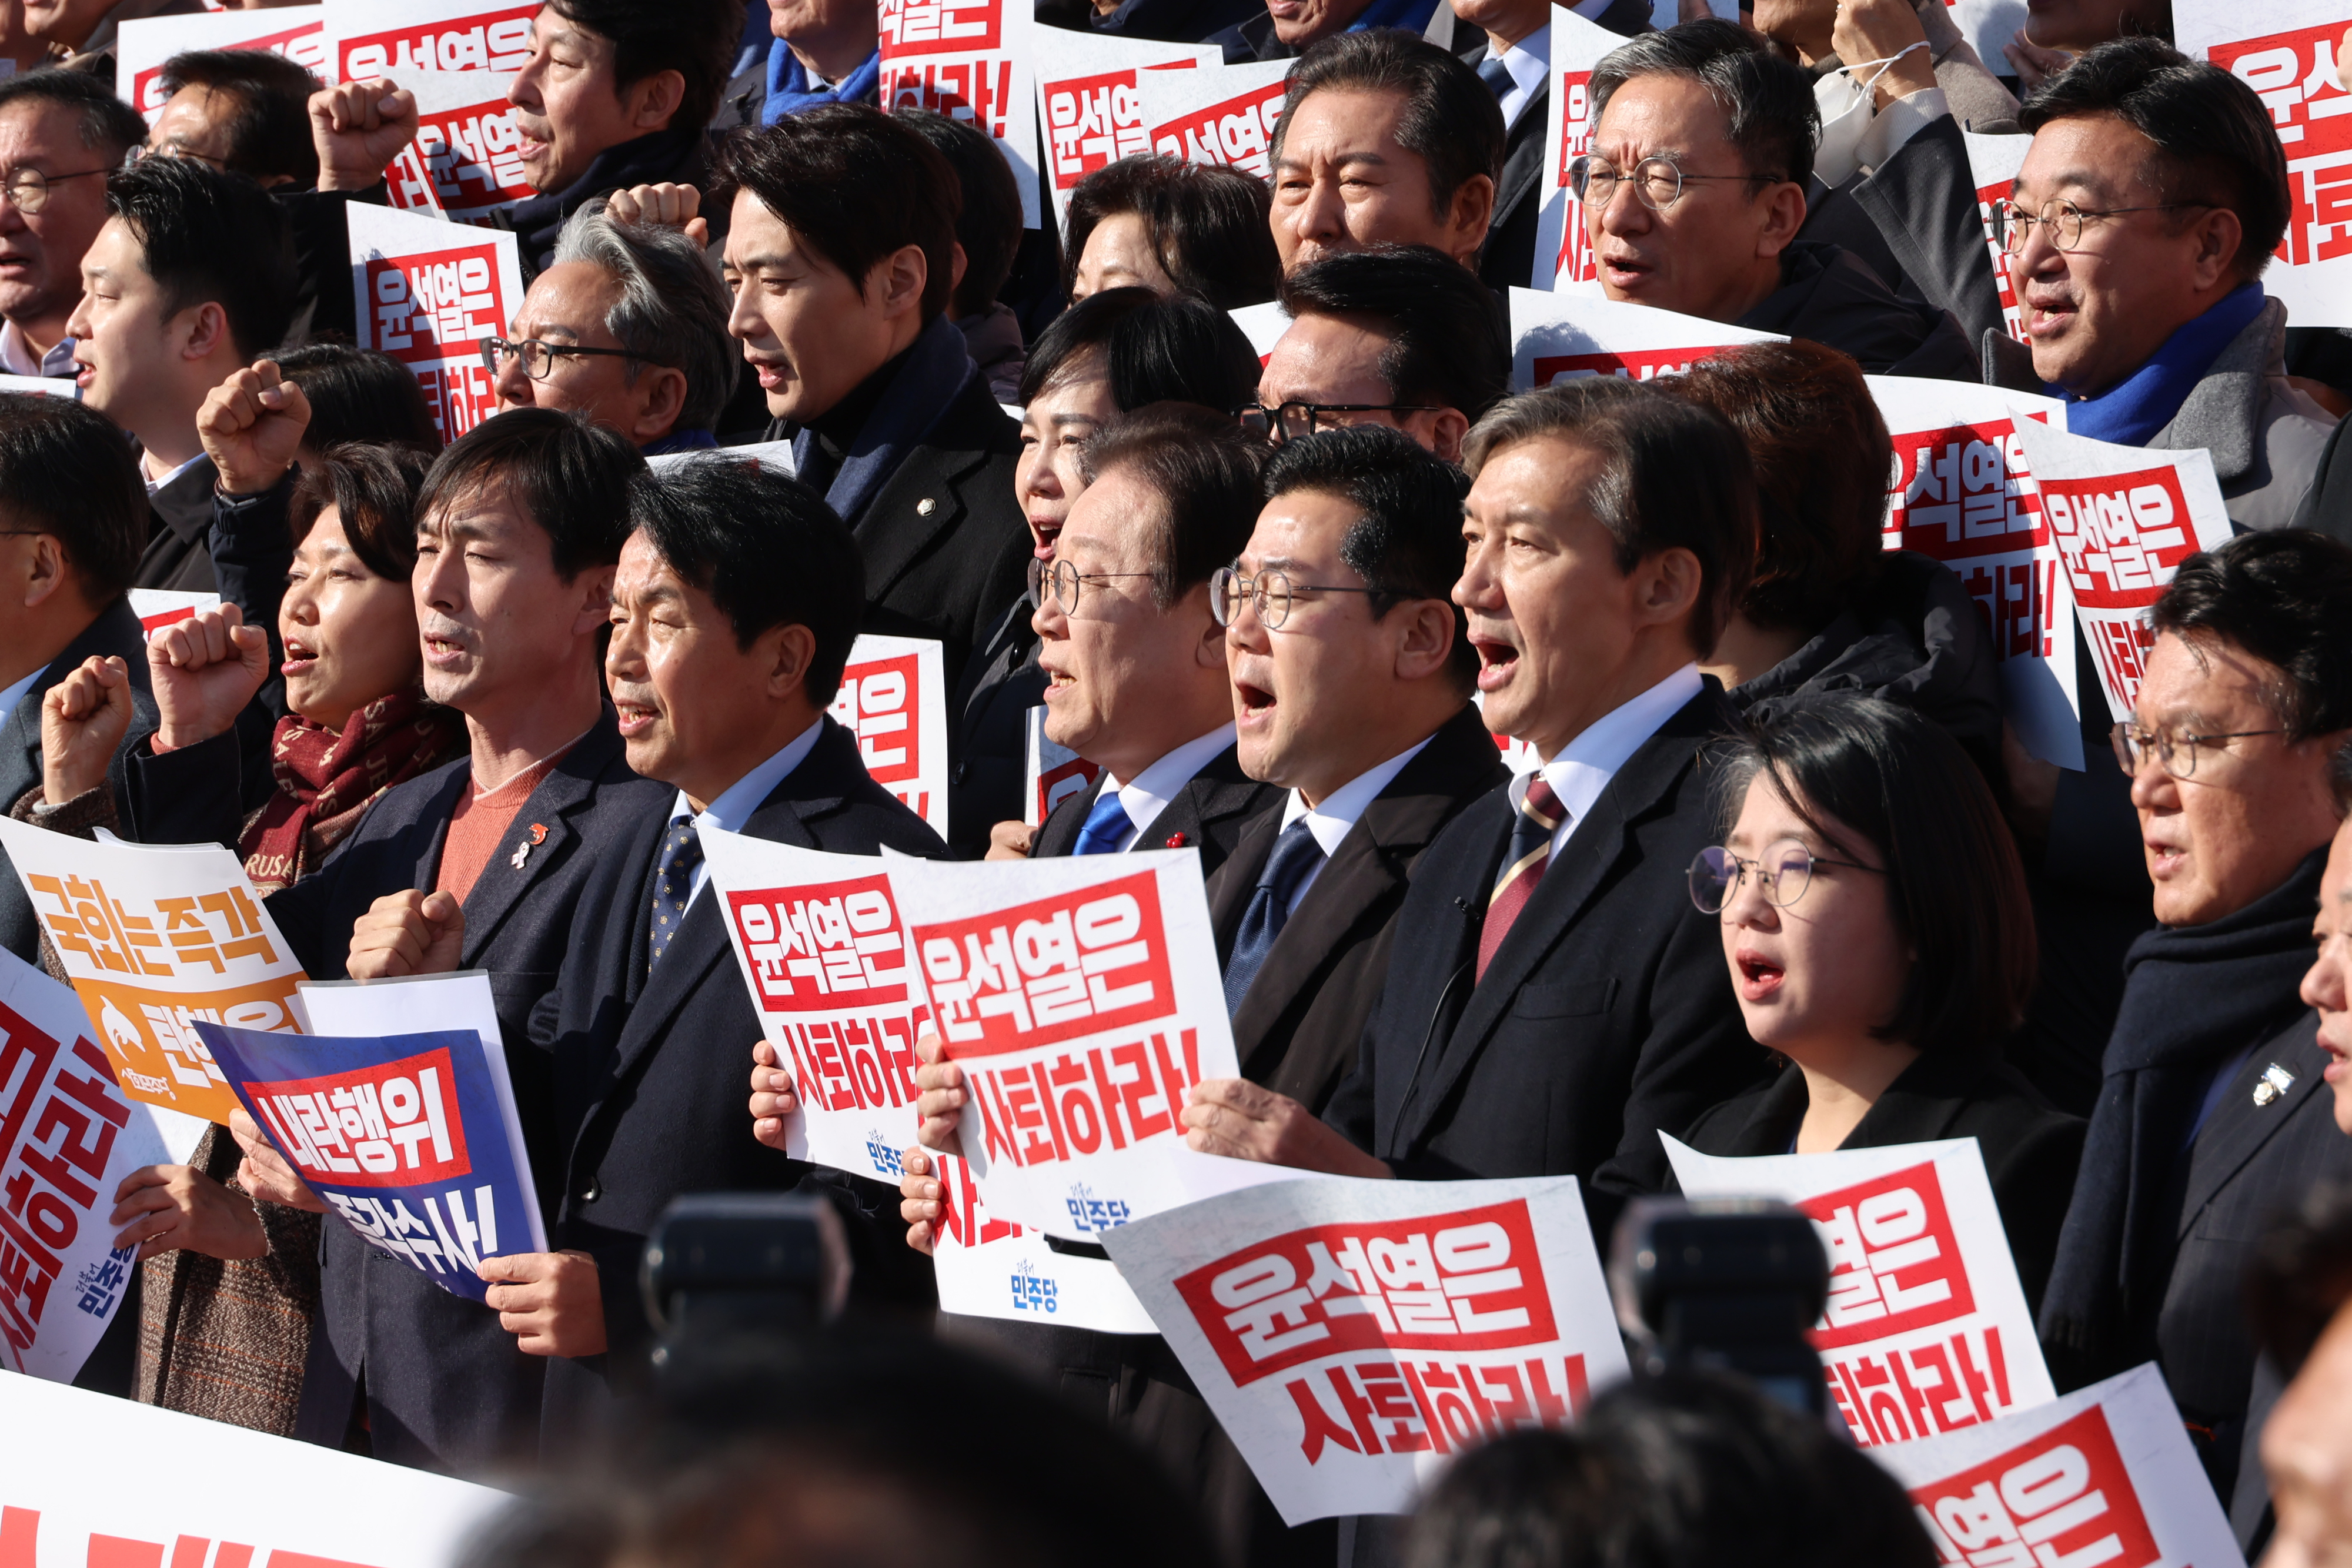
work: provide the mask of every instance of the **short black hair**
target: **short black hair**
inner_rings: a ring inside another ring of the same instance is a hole
[[[921,133],[869,105],[834,103],[785,116],[776,124],[737,132],[722,146],[719,162],[721,200],[747,191],[793,230],[801,242],[846,275],[862,290],[875,266],[910,244],[923,250],[928,269],[920,312],[926,323],[946,311],[952,291],[952,253],[961,199],[958,179],[946,159]]]
[[[236,108],[226,119],[228,169],[258,180],[282,176],[299,188],[316,184],[319,164],[308,114],[309,98],[320,85],[310,70],[269,48],[189,51],[169,58],[160,73],[160,87],[166,99],[189,86],[200,87],[232,99]]]
[[[389,443],[416,446],[431,455],[444,444],[419,382],[408,367],[387,354],[338,340],[316,340],[281,351],[276,360],[283,375],[301,388],[312,412],[303,442],[313,452],[346,443]]]
[[[1395,97],[1403,100],[1394,132],[1398,144],[1420,158],[1425,166],[1433,215],[1445,218],[1461,186],[1478,174],[1500,183],[1508,138],[1497,98],[1467,64],[1417,34],[1388,27],[1336,33],[1307,47],[1287,78],[1286,104],[1271,138],[1271,160],[1278,165],[1290,124],[1302,105],[1318,90],[1347,91]]]
[[[957,177],[961,204],[955,235],[967,257],[965,275],[953,292],[951,308],[958,318],[983,314],[992,308],[1010,274],[1024,231],[1019,189],[1008,162],[993,137],[974,124],[929,110],[901,109],[894,116],[918,131],[941,153]]]
[[[1501,301],[1475,274],[1432,246],[1381,245],[1321,257],[1294,269],[1284,280],[1279,298],[1293,318],[1308,313],[1360,319],[1391,335],[1379,366],[1393,400],[1456,409],[1474,423],[1506,395],[1510,382],[1510,347]]]
[[[1466,618],[1450,598],[1466,560],[1460,510],[1469,484],[1467,476],[1392,426],[1363,425],[1339,428],[1286,441],[1275,450],[1263,476],[1263,496],[1268,503],[1286,494],[1305,491],[1331,496],[1355,507],[1360,515],[1340,543],[1339,557],[1373,591],[1366,597],[1375,621],[1408,599],[1446,601],[1455,626],[1450,666],[1465,695],[1475,681],[1480,660],[1466,638]]]
[[[431,451],[413,446],[342,442],[317,452],[317,462],[302,466],[289,507],[289,532],[299,545],[326,508],[333,506],[352,552],[379,578],[408,581],[416,560],[416,498],[433,460]]]
[[[1270,193],[1265,183],[1238,170],[1155,154],[1134,154],[1090,172],[1074,188],[1065,221],[1062,296],[1069,297],[1088,237],[1102,220],[1129,213],[1140,219],[1160,267],[1178,288],[1199,295],[1220,308],[1231,309],[1272,299],[1281,277],[1281,261],[1269,227]]]
[[[74,400],[40,393],[0,392],[0,521],[55,536],[79,579],[87,601],[104,605],[131,586],[146,541],[152,516],[135,455],[126,435],[105,416]]]
[[[2237,215],[2242,231],[2232,266],[2243,281],[2259,277],[2285,235],[2293,209],[2285,156],[2270,112],[2252,86],[2219,65],[2190,59],[2157,37],[2129,37],[2108,41],[2085,51],[2025,99],[2018,121],[2030,133],[2062,119],[2113,115],[2154,142],[2156,185],[2165,202],[2228,208]]]
[[[638,82],[665,70],[678,70],[684,78],[684,94],[667,129],[699,131],[712,120],[730,76],[735,50],[743,31],[743,7],[733,0],[666,0],[657,5],[644,0],[548,0],[548,6],[561,17],[605,37],[614,45],[614,88],[622,95]]]
[[[129,149],[144,143],[149,129],[139,112],[114,94],[106,81],[87,72],[60,66],[48,66],[0,79],[0,112],[17,103],[32,102],[61,105],[80,113],[78,135],[83,148],[101,154],[101,161],[110,166],[120,162]]]
[[[721,454],[703,454],[642,473],[630,484],[629,521],[680,578],[710,599],[727,617],[742,649],[773,626],[807,626],[815,643],[803,688],[819,709],[831,704],[861,624],[865,599],[865,570],[850,529],[812,486],[751,461]]]
[[[1590,75],[1591,123],[1597,128],[1610,98],[1629,80],[1643,75],[1671,75],[1696,80],[1705,87],[1727,118],[1727,136],[1756,179],[1809,183],[1820,134],[1820,116],[1811,73],[1774,53],[1768,40],[1727,19],[1708,17],[1637,37],[1603,57]]]
[[[1145,406],[1094,435],[1081,450],[1081,466],[1089,486],[1116,470],[1134,469],[1158,502],[1157,515],[1150,519],[1153,601],[1166,612],[1239,555],[1255,528],[1260,496],[1260,477],[1269,452],[1264,439],[1244,433],[1229,413],[1189,404],[1163,402]]]
[[[1114,404],[1124,413],[1160,401],[1188,402],[1218,409],[1234,409],[1252,398],[1260,368],[1247,338],[1227,313],[1192,296],[1162,298],[1145,287],[1130,287],[1097,292],[1061,314],[1041,333],[1025,363],[1018,394],[1024,404],[1048,389],[1088,350],[1101,350]]]
[[[1629,573],[1642,561],[1667,549],[1688,549],[1701,564],[1701,588],[1687,627],[1692,647],[1702,658],[1711,653],[1752,571],[1757,537],[1755,485],[1750,459],[1738,436],[1719,414],[1647,384],[1609,375],[1565,381],[1505,400],[1474,426],[1465,441],[1465,464],[1475,479],[1490,457],[1527,441],[1557,436],[1601,455],[1605,465],[1582,499],[1615,537],[1617,568]]]
[[[614,565],[629,530],[630,482],[646,467],[639,450],[618,432],[572,413],[528,406],[496,413],[459,437],[436,458],[423,483],[415,510],[419,528],[444,504],[454,504],[478,490],[494,486],[550,536],[553,569],[568,582],[586,569]]]
[[[2286,1378],[2296,1375],[2326,1328],[2352,1296],[2352,1184],[2326,1180],[2307,1189],[2294,1210],[2262,1236],[2245,1275],[2245,1312],[2261,1349],[2269,1354]]]
[[[2291,744],[2352,728],[2352,546],[2309,529],[2283,529],[2238,535],[2211,550],[2189,556],[2148,613],[2155,632],[2178,635],[2192,646],[2203,637],[2227,642],[2278,672],[2265,696]]]
[[[1908,1044],[1923,1051],[1993,1051],[2022,1019],[2036,972],[2034,919],[2021,857],[1989,785],[1951,734],[1909,706],[1851,691],[1801,693],[1757,704],[1727,754],[1719,782],[1722,829],[1727,833],[1753,779],[1762,776],[1788,807],[1827,840],[1833,821],[1863,839],[1880,859],[1894,920],[1916,956],[1894,1018],[1873,1030],[1879,1039]]]
[[[141,246],[142,267],[163,289],[166,308],[172,314],[208,302],[219,303],[238,355],[248,362],[281,342],[294,316],[297,274],[289,225],[278,202],[247,176],[220,172],[193,159],[151,158],[108,176],[107,203],[110,213],[122,219]]]

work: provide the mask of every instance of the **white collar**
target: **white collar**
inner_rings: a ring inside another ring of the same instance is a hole
[[[1514,85],[1522,91],[1531,94],[1543,86],[1549,70],[1550,24],[1547,24],[1497,54],[1490,38],[1488,42],[1487,57],[1500,59],[1510,73]]]
[[[197,454],[173,468],[160,478],[150,478],[145,480],[147,493],[151,498],[180,478],[199,463],[205,461],[207,455],[200,450]]]
[[[1665,722],[1706,688],[1696,663],[1692,661],[1589,726],[1538,770],[1567,811],[1566,826],[1582,822],[1615,773]],[[1524,798],[1527,775],[1511,786],[1514,804]]]
[[[1384,790],[1401,770],[1429,744],[1433,736],[1377,765],[1329,794],[1315,809],[1307,807],[1298,789],[1290,789],[1280,828],[1286,830],[1303,818],[1327,858],[1336,852],[1366,808]]]
[[[823,730],[824,719],[822,716],[796,737],[714,798],[699,814],[696,814],[683,790],[678,793],[671,813],[672,819],[683,815],[693,816],[698,832],[713,828],[734,832],[743,832],[749,820],[773,789],[806,758]]]
[[[1121,805],[1135,828],[1138,841],[1178,793],[1207,763],[1234,744],[1235,726],[1230,723],[1174,748],[1139,771],[1135,780],[1122,783],[1106,774],[1103,788],[1116,790]]]

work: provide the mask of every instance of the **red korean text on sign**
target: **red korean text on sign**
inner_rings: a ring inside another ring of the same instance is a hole
[[[1000,6],[1003,0],[880,0],[877,18],[881,50],[886,62],[893,57],[913,54],[990,51],[1000,47]]]
[[[1591,137],[1589,71],[1563,72],[1559,84],[1564,94],[1561,148],[1556,181],[1568,204],[1555,273],[1559,280],[1588,283],[1598,278],[1597,261],[1590,239],[1587,213],[1570,183],[1570,166],[1576,159],[1590,152]],[[1549,380],[1538,371],[1538,385],[1548,384]]]
[[[2345,26],[2341,21],[2212,47],[2208,57],[2252,86],[2270,110],[2286,156],[2294,212],[2277,255],[2294,265],[2305,265],[2352,255],[2352,97],[2338,82],[2336,51]]]
[[[890,110],[922,109],[973,124],[1001,141],[1009,135],[1009,113],[1013,106],[1013,62],[1008,58],[965,60],[944,63],[907,58],[893,60],[886,54],[880,78],[881,99]]]
[[[835,719],[856,734],[862,759],[875,782],[891,786],[917,779],[920,774],[925,738],[921,730],[919,659],[912,653],[847,665],[830,712]]]
[[[488,244],[395,259],[372,256],[365,264],[373,316],[374,347],[413,366],[476,353],[478,343],[502,330],[497,251]]]
[[[770,1014],[827,1011],[903,1005],[909,997],[904,938],[887,876],[876,875],[834,883],[730,894],[726,901],[752,966],[760,1008]]]
[[[268,50],[286,57],[315,71],[323,59],[323,23],[313,22],[299,27],[217,47],[221,51]],[[162,89],[163,64],[142,68],[135,74],[127,99],[144,114],[153,114],[161,110],[168,100]]]
[[[467,210],[525,198],[532,193],[520,159],[521,132],[503,95],[494,100],[452,111],[423,117],[415,141],[440,204],[446,210]]]
[[[0,1005],[0,1333],[18,1359],[33,1346],[67,1252],[86,1223],[102,1222],[113,1205],[113,1193],[100,1190],[116,1135],[129,1122],[129,1103],[121,1097],[103,1052],[87,1040],[77,1039],[68,1049],[5,1005]]]
[[[1083,791],[1100,773],[1100,768],[1080,758],[1074,758],[1041,771],[1037,783],[1036,821],[1042,823],[1060,802],[1071,795]]]
[[[2180,563],[2198,548],[2189,504],[2175,470],[2168,466],[2085,480],[2043,480],[2043,512],[2078,604],[2093,614],[2084,630],[2107,685],[2130,699],[2137,692],[2154,635],[2141,613],[2172,580]]]
[[[513,73],[529,62],[531,47],[531,22],[541,5],[527,4],[481,11],[470,16],[418,24],[347,37],[339,40],[337,66],[341,80],[359,80],[406,71],[447,71],[478,70]]]
[[[1287,82],[1278,81],[1154,128],[1151,138],[1157,152],[1192,162],[1235,167],[1263,179],[1271,177],[1270,149],[1273,131],[1282,114],[1287,93]]]
[[[1025,1234],[1023,1226],[991,1217],[967,1164],[955,1156],[934,1156],[940,1181],[940,1213],[936,1228],[941,1236],[966,1249]]]
[[[1290,1379],[1283,1385],[1301,1420],[1300,1451],[1311,1467],[1341,1450],[1368,1457],[1428,1452],[1444,1456],[1522,1427],[1564,1425],[1588,1403],[1589,1382],[1584,1355],[1553,1351],[1507,1362],[1470,1362],[1435,1357],[1373,1357],[1326,1366]]]
[[[1978,192],[1979,222],[1990,252],[2005,328],[2011,337],[2021,342],[2028,341],[2008,256],[1997,226],[1997,215],[2011,196],[2011,190],[2003,184],[1981,187]]]
[[[978,1061],[966,1067],[972,1094],[982,1108],[986,1157],[1024,1167],[1068,1160],[1181,1134],[1181,1113],[1192,1086],[1200,1082],[1197,1031],[1188,1027],[1003,1067]],[[1124,1221],[1123,1211],[1083,1219],[1081,1228],[1096,1229]]]
[[[49,1561],[79,1560],[91,1568],[159,1568],[167,1561],[176,1568],[210,1562],[212,1568],[247,1568],[257,1557],[270,1568],[367,1568],[362,1564],[278,1549],[256,1550],[253,1546],[224,1540],[215,1544],[209,1537],[181,1533],[168,1541],[146,1541],[90,1531],[85,1532],[53,1517],[51,1537],[54,1546]],[[43,1560],[39,1548],[40,1509],[0,1507],[0,1566],[27,1568]]]
[[[1130,68],[1045,84],[1045,133],[1051,145],[1051,159],[1055,189],[1071,190],[1084,176],[1118,159],[1150,151],[1135,68]]]
[[[2103,1410],[2095,1405],[2048,1432],[1969,1470],[1912,1490],[1912,1497],[1945,1564],[1975,1568],[2149,1568],[2163,1560]]]
[[[1812,1338],[1822,1352],[1948,1322],[1975,1311],[1973,1294],[1933,1161],[1802,1201],[1796,1205],[1822,1228],[1832,1261],[1827,1310]]]
[[[308,1174],[344,1186],[417,1186],[467,1176],[471,1171],[462,1115],[453,1115],[454,1080],[449,1051],[439,1049],[387,1063],[303,1080],[251,1082],[245,1087],[273,1140],[295,1165]]]
[[[1109,1030],[1129,1028],[1172,1014],[1175,1002],[1155,873],[1146,872],[983,915],[915,927],[914,934],[948,1056],[958,1060],[1040,1047]]]
[[[1714,348],[1685,348],[1538,356],[1533,361],[1533,382],[1539,388],[1559,380],[1570,380],[1591,375],[1613,375],[1643,381],[1687,371],[1694,363],[1706,361],[1721,350]]]
[[[1975,600],[1998,658],[2051,657],[2054,650],[2056,620],[2055,560],[2034,559],[1991,562],[1982,558],[2028,552],[2048,539],[2038,491],[2027,471],[2021,443],[2009,420],[1991,420],[1931,433],[1896,434],[1885,544],[1929,555],[1952,565]]]
[[[1825,1352],[1822,1360],[1832,1399],[1859,1445],[1904,1442],[1971,1426],[2009,1413],[2014,1404],[2000,1329],[1990,1324],[1962,1329],[1931,1341]]]

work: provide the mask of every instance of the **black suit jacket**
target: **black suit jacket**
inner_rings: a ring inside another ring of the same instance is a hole
[[[1242,1075],[1319,1112],[1355,1061],[1363,1030],[1381,988],[1410,881],[1427,847],[1460,811],[1509,779],[1495,742],[1475,707],[1465,705],[1366,808],[1284,925],[1232,1022]],[[1281,810],[1257,814],[1207,888],[1221,961],[1227,957],[1282,824]]]
[[[200,592],[218,591],[218,584],[208,544],[216,471],[209,456],[203,456],[156,491],[151,498],[151,533],[131,582],[133,587]]]
[[[950,701],[950,849],[957,858],[976,858],[987,852],[991,831],[997,822],[1024,821],[1028,710],[1042,702],[1045,678],[1036,661],[1041,643],[1031,624],[1034,604],[1024,594],[1005,609],[982,637]]]
[[[1452,1179],[1574,1174],[1586,1186],[1597,1229],[1605,1237],[1622,1197],[1662,1190],[1668,1175],[1657,1130],[1688,1126],[1702,1111],[1748,1088],[1761,1076],[1732,993],[1715,916],[1701,915],[1687,895],[1687,866],[1717,831],[1702,750],[1734,722],[1718,684],[1707,677],[1704,691],[1676,712],[1621,768],[1557,855],[1498,950],[1484,980],[1472,984],[1481,925],[1516,814],[1505,788],[1465,810],[1426,852],[1397,921],[1413,938],[1396,946],[1356,1066],[1324,1114],[1330,1124],[1409,1179]]]
[[[1481,280],[1498,292],[1511,287],[1530,287],[1534,275],[1537,225],[1542,202],[1541,181],[1546,147],[1549,92],[1548,78],[1508,129],[1504,162],[1486,243],[1478,259]],[[1476,45],[1461,52],[1460,57],[1475,70],[1488,52],[1483,35]]]
[[[1814,183],[1799,240],[1835,244],[1864,262],[1895,293],[1951,312],[1972,344],[1987,331],[2003,329],[1998,289],[1960,125],[1948,114],[1918,131],[1891,158],[1868,174],[1856,173],[1833,190]]]
[[[1995,1055],[1958,1051],[1923,1055],[1893,1082],[1839,1146],[1852,1150],[1970,1137],[1977,1141],[2028,1303],[2038,1313],[2074,1182],[2086,1127],[2084,1120],[2054,1110],[2029,1082]],[[1703,1114],[1682,1140],[1704,1154],[1744,1157],[1788,1154],[1810,1103],[1802,1071],[1792,1064],[1768,1087],[1734,1099]]]
[[[1254,780],[1242,771],[1235,747],[1230,746],[1205,764],[1179,791],[1153,821],[1141,825],[1131,848],[1144,850],[1192,847],[1200,852],[1203,878],[1210,876],[1224,862],[1257,813],[1279,807],[1285,794],[1279,788]],[[1073,854],[1080,831],[1104,784],[1101,777],[1058,804],[1039,831],[1031,853],[1035,858]]]

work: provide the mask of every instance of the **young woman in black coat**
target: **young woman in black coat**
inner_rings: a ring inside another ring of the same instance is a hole
[[[1702,909],[1720,912],[1725,955],[1750,1036],[1788,1064],[1770,1085],[1713,1108],[1683,1138],[1704,1154],[1739,1156],[1804,1154],[1969,1137],[1977,1139],[2028,1301],[2037,1307],[2073,1189],[2084,1122],[2053,1110],[2002,1057],[2001,1042],[2021,1019],[2034,974],[2035,937],[2021,862],[1987,784],[1951,736],[1913,710],[1882,699],[1841,693],[1802,695],[1755,710],[1723,773],[1727,831],[1722,846],[1703,851],[1691,870],[1692,894]]]

